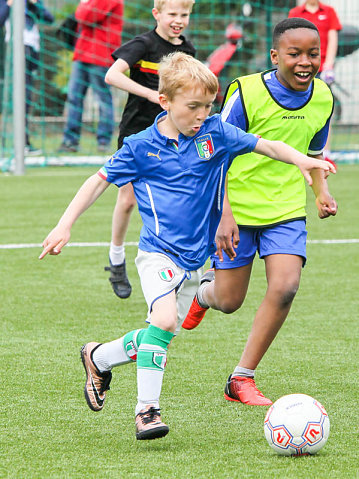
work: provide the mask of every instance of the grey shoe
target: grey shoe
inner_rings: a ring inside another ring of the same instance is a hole
[[[113,150],[111,146],[111,144],[104,144],[100,143],[97,148],[99,153],[109,153]]]
[[[29,144],[25,146],[24,151],[24,155],[27,156],[37,156],[42,154],[42,150],[38,148],[33,147],[31,144]]]
[[[104,268],[105,271],[109,271],[111,272],[109,280],[111,282],[114,293],[120,298],[123,299],[127,298],[131,295],[132,289],[131,285],[128,279],[126,269],[126,262],[119,265],[112,265],[110,260],[110,266]]]
[[[67,142],[63,142],[60,146],[57,151],[59,153],[73,153],[78,151],[78,145],[73,143]]]

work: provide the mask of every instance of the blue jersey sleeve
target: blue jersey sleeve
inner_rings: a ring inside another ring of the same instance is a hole
[[[308,150],[308,154],[314,155],[318,155],[321,154],[326,144],[329,132],[330,118],[329,118],[326,123],[324,127],[318,132],[316,134],[311,141]]]
[[[239,128],[244,131],[247,131],[247,123],[245,115],[241,97],[239,94],[239,89],[237,89],[228,100],[221,113],[222,120],[227,122]]]
[[[239,155],[252,152],[256,146],[258,141],[259,137],[251,133],[247,133],[241,129],[225,121],[221,121],[224,135],[224,139],[226,146],[227,151],[229,152],[232,159],[236,156]]]
[[[113,155],[98,172],[98,173],[103,179],[120,187],[130,182],[134,182],[138,177],[138,169],[133,152],[129,146],[124,142],[124,146]]]

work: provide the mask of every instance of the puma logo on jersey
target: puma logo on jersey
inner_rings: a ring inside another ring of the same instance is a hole
[[[147,156],[152,157],[156,157],[160,160],[158,161],[161,161],[161,159],[159,155],[160,155],[160,150],[158,150],[157,154],[150,152],[147,153]]]

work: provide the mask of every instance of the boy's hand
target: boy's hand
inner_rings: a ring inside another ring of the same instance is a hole
[[[336,173],[336,169],[334,164],[327,162],[327,161],[309,157],[305,157],[305,159],[301,159],[298,163],[297,160],[295,163],[298,167],[302,173],[304,177],[310,186],[312,186],[313,182],[312,178],[310,174],[311,171],[317,169],[321,169],[328,173],[330,172],[334,174]]]
[[[39,257],[40,260],[48,254],[52,255],[56,255],[60,254],[62,249],[68,242],[70,238],[70,231],[66,228],[60,226],[56,226],[49,234],[42,244],[43,248],[44,248],[42,252]]]
[[[327,69],[323,69],[320,75],[320,79],[324,81],[327,85],[330,85],[334,83],[335,81],[335,74],[333,69],[331,68],[325,68]]]
[[[218,255],[220,261],[223,262],[223,253],[222,251],[223,249],[232,261],[236,256],[234,249],[238,246],[239,242],[239,232],[238,227],[234,218],[232,214],[223,214],[217,230],[216,236],[215,238],[217,249],[216,255]]]
[[[328,193],[326,194],[322,194],[316,197],[316,205],[318,209],[318,214],[319,218],[323,219],[328,217],[331,216],[335,216],[337,212],[338,207],[336,202],[334,198]]]

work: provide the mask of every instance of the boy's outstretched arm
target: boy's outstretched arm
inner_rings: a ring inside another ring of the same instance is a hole
[[[310,172],[315,169],[320,169],[329,172],[335,173],[336,171],[335,166],[326,161],[309,157],[301,153],[290,146],[280,141],[272,141],[261,138],[260,137],[254,150],[255,152],[286,163],[295,165],[299,168],[309,185],[312,185],[313,181]]]
[[[145,98],[151,102],[159,104],[159,95],[157,90],[153,90],[138,83],[133,80],[124,73],[130,68],[127,62],[119,57],[115,62],[109,69],[106,74],[105,79],[106,83],[128,92],[129,93]]]
[[[57,225],[49,234],[43,242],[43,250],[39,257],[40,260],[49,253],[51,255],[58,255],[70,239],[71,228],[77,219],[86,209],[90,207],[109,185],[110,183],[104,180],[96,173],[96,174],[87,179],[75,196],[67,208]]]
[[[312,170],[311,175],[313,180],[312,189],[315,195],[316,199],[316,205],[318,210],[318,214],[319,218],[323,219],[331,216],[335,216],[337,212],[338,207],[336,201],[332,196],[329,191],[327,180],[327,174],[322,170]],[[317,156],[313,156],[313,158],[319,159],[323,158],[321,154]]]

